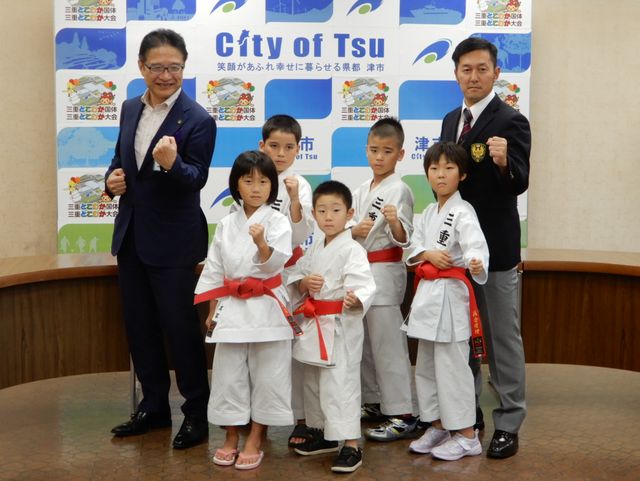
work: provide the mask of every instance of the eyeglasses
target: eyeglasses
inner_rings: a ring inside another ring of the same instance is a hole
[[[145,67],[151,72],[155,74],[162,74],[165,70],[172,74],[176,74],[180,72],[184,69],[185,64],[173,64],[168,66],[158,65],[150,65],[144,64]]]

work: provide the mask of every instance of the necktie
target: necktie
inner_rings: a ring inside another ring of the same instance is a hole
[[[466,135],[471,129],[471,123],[473,118],[472,114],[468,108],[463,109],[464,122],[463,127],[461,133],[459,137],[458,142],[460,145],[463,141]]]

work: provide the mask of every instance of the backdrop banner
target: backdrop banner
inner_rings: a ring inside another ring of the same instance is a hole
[[[104,174],[112,158],[117,137],[122,101],[142,94],[146,88],[137,66],[137,53],[142,36],[157,28],[171,28],[184,36],[189,53],[182,88],[216,119],[219,131],[207,185],[202,192],[202,205],[212,233],[232,202],[227,185],[231,163],[241,151],[257,148],[263,122],[272,114],[285,113],[296,117],[302,126],[301,150],[293,167],[314,186],[331,177],[354,188],[371,176],[365,153],[367,129],[378,119],[387,116],[399,117],[405,129],[405,157],[397,169],[415,194],[415,213],[418,217],[434,199],[421,165],[426,149],[438,140],[442,116],[463,102],[456,82],[451,54],[457,43],[475,35],[492,41],[498,48],[501,73],[494,90],[505,101],[529,117],[531,57],[531,0],[55,0],[55,82],[57,141],[58,252],[63,253],[108,252],[118,205],[104,193]],[[519,198],[523,247],[527,240],[526,193]]]

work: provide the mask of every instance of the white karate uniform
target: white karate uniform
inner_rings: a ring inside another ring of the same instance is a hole
[[[321,322],[335,325],[332,355],[334,367],[324,367],[308,364],[304,367],[304,398],[306,422],[310,427],[324,429],[325,440],[356,439],[360,437],[360,366],[364,334],[362,319],[374,298],[376,287],[364,249],[352,239],[351,233],[348,229],[325,246],[323,242],[316,242],[310,247],[289,276],[291,291],[297,290],[297,281],[310,274],[321,274],[325,281],[319,293],[313,293],[314,298],[320,300],[335,300],[344,298],[346,290],[352,290],[361,302],[364,308],[343,310],[342,314],[319,316]],[[300,324],[304,331],[316,328],[315,319],[303,319]],[[304,342],[304,336],[294,342]],[[299,296],[298,303],[305,297]]]
[[[473,376],[469,364],[469,339],[471,335],[469,308],[469,294],[466,285],[458,279],[440,278],[433,280],[421,279],[415,292],[406,330],[409,337],[419,338],[415,375],[421,419],[428,422],[440,419],[446,429],[460,429],[472,426],[475,421],[475,393]],[[456,192],[447,201],[439,211],[437,202],[428,206],[413,235],[409,259],[427,250],[447,250],[454,266],[468,268],[470,261],[475,258],[483,262],[483,273],[473,277],[478,284],[486,283],[489,264],[489,251],[473,207]]]
[[[403,318],[400,308],[405,293],[407,273],[404,262],[390,262],[372,263],[371,268],[378,289],[372,305],[365,317],[365,340],[361,370],[362,374],[363,403],[380,403],[382,412],[388,415],[398,415],[414,412],[411,391],[411,383],[412,377],[406,335],[400,328]],[[357,239],[368,253],[396,246],[404,248],[408,246],[413,230],[413,194],[409,188],[401,179],[399,174],[394,173],[371,190],[372,179],[362,184],[354,193],[354,204],[355,212],[353,223],[356,224],[367,218],[374,220],[374,226],[365,239]],[[402,243],[394,239],[390,228],[380,211],[384,205],[394,205],[407,236],[407,242]]]
[[[306,179],[302,176],[294,173],[291,167],[278,175],[278,197],[271,207],[279,211],[289,219],[292,230],[292,249],[293,249],[305,243],[314,230],[315,223],[312,213],[312,190],[310,185]],[[296,360],[292,358],[292,397],[291,404],[295,419],[304,419],[303,366]],[[294,223],[291,218],[290,208],[291,202],[288,192],[284,184],[284,179],[292,175],[298,179],[298,192],[302,210],[302,218],[299,222]],[[286,285],[287,278],[294,266],[284,268],[283,279]]]
[[[277,301],[268,295],[245,299],[229,296],[218,299],[214,320],[216,326],[209,341],[218,343],[214,357],[211,393],[208,409],[209,422],[220,425],[244,425],[251,419],[267,425],[288,425],[294,421],[291,410],[290,345],[293,333]],[[242,208],[224,217],[217,226],[201,276],[196,287],[196,295],[223,286],[224,278],[242,281],[249,277],[268,279],[282,272],[284,264],[291,255],[291,228],[286,218],[267,205],[263,205],[248,219]],[[265,240],[272,250],[270,258],[264,264],[259,261],[257,247],[249,234],[251,224],[262,224],[265,229]],[[286,305],[288,297],[285,285],[273,289],[274,294]]]
[[[289,221],[292,229],[291,244],[292,250],[305,243],[314,230],[315,222],[312,213],[312,190],[308,181],[302,176],[294,173],[292,167],[278,174],[278,195],[276,200],[271,204],[271,208],[283,214]],[[297,361],[292,359],[291,373],[292,381],[292,397],[291,404],[295,419],[304,419],[303,386],[303,366]],[[302,209],[302,219],[296,223],[292,222],[290,210],[291,201],[283,179],[293,175],[298,181],[298,194]],[[293,266],[285,268],[282,274],[283,284],[286,285],[288,275]],[[231,213],[238,210],[237,204],[232,204]]]

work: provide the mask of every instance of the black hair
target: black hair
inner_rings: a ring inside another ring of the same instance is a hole
[[[485,50],[489,52],[494,68],[497,67],[497,47],[492,43],[487,40],[480,37],[469,37],[458,44],[453,52],[452,57],[456,70],[461,56],[470,52],[478,50]]]
[[[294,117],[284,114],[278,114],[270,117],[264,124],[262,128],[262,140],[266,141],[274,131],[280,131],[293,134],[298,144],[301,140],[302,130],[300,124]]]
[[[238,187],[240,178],[245,175],[251,175],[255,170],[269,179],[271,184],[270,193],[266,203],[272,204],[277,198],[278,192],[278,174],[274,164],[270,157],[262,152],[255,150],[253,151],[246,151],[237,156],[233,164],[229,177],[229,188],[233,199],[240,205],[241,198]]]
[[[138,57],[140,61],[144,62],[147,54],[150,49],[159,47],[164,45],[168,45],[180,51],[183,57],[183,62],[187,61],[188,54],[183,36],[174,31],[169,29],[157,29],[145,35],[141,42]]]
[[[424,163],[423,165],[425,173],[428,178],[428,170],[430,165],[439,163],[441,156],[444,156],[448,162],[455,164],[459,168],[460,177],[468,172],[468,158],[466,150],[460,145],[451,141],[447,141],[445,142],[438,142],[429,147],[424,157]]]
[[[315,208],[318,198],[323,195],[335,195],[341,198],[345,203],[347,210],[351,209],[353,200],[351,192],[347,186],[339,181],[329,180],[318,185],[314,191],[312,199],[313,207]]]
[[[372,136],[374,136],[382,138],[395,137],[398,142],[401,149],[402,149],[404,142],[404,130],[399,120],[394,117],[385,117],[375,122],[368,132],[368,139]]]

